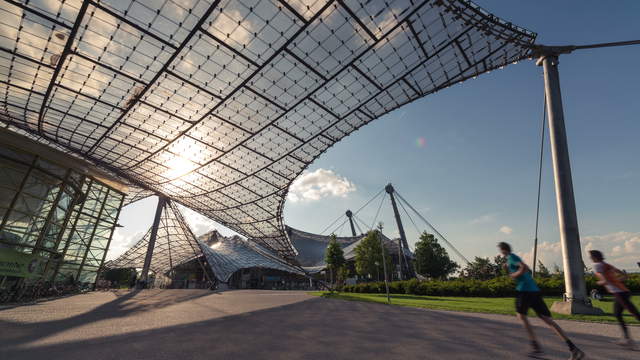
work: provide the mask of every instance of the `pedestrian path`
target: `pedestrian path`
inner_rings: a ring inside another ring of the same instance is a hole
[[[39,359],[80,359],[84,360],[129,359],[377,359],[522,359],[527,341],[521,326],[510,316],[448,312],[321,298],[298,292],[248,290],[220,292],[201,290],[145,290],[136,292],[97,292],[25,306],[0,309],[0,358],[16,360]],[[590,359],[638,359],[640,354],[623,350],[611,343],[619,333],[613,325],[562,321],[562,325],[582,348],[590,354]],[[547,328],[535,327],[547,352],[547,359],[566,359],[565,347]],[[640,328],[635,327],[631,330],[640,339]]]

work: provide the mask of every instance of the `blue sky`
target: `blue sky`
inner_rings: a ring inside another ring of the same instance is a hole
[[[306,188],[298,185],[297,201],[288,201],[285,208],[285,223],[307,231],[320,231],[348,208],[355,210],[389,182],[450,240],[466,257],[495,255],[495,242],[509,240],[520,254],[530,252],[534,230],[538,159],[543,97],[542,70],[532,61],[524,61],[416,101],[377,120],[337,144],[310,166],[305,176]],[[599,248],[611,254],[610,259],[624,268],[636,270],[635,262],[640,261],[640,170],[638,140],[640,133],[640,46],[581,51],[560,57],[560,74],[583,249]],[[640,39],[640,1],[521,1],[477,0],[477,4],[502,18],[538,33],[538,43],[550,45],[581,44]],[[541,258],[549,266],[560,262],[554,193],[547,138],[545,149],[540,230]],[[125,227],[118,230],[111,257],[122,251],[150,225],[156,201],[149,199],[124,209],[120,221]],[[388,199],[382,209],[382,219],[390,236],[397,234]],[[202,232],[214,225],[195,215],[189,217],[197,232]],[[372,204],[358,216],[372,222],[378,204]],[[417,232],[409,220],[404,218],[410,244],[415,243]],[[424,138],[424,146],[418,146],[418,138]]]

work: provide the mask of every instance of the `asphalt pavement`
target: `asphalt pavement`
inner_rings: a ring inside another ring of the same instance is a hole
[[[425,359],[525,359],[528,341],[522,327],[513,316],[448,312],[321,298],[294,291],[243,290],[220,292],[201,290],[145,290],[131,291],[96,292],[28,305],[0,308],[0,360],[39,360],[176,359],[180,360],[199,359]],[[566,321],[559,321],[578,345],[589,354],[589,359],[640,359],[640,353],[625,350],[612,343],[620,334],[618,327],[613,325]],[[567,359],[566,345],[536,319],[532,319],[546,353],[545,359]],[[640,340],[640,327],[632,327],[632,334]]]

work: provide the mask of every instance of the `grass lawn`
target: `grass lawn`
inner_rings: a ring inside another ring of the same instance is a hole
[[[514,298],[493,298],[471,297],[455,297],[423,296],[400,294],[391,294],[391,305],[427,308],[432,309],[468,312],[490,313],[515,315],[514,302]],[[565,319],[598,322],[606,322],[617,323],[616,319],[613,315],[613,303],[612,298],[606,298],[601,301],[594,301],[594,306],[603,309],[606,315],[600,316],[578,315],[565,315],[553,313],[553,317],[557,319]],[[343,293],[311,292],[312,295],[344,300],[386,303],[386,294]],[[625,311],[625,321],[630,324],[640,324],[640,323]],[[549,297],[544,299],[549,307],[555,301],[559,301],[560,298]],[[635,305],[640,309],[640,296],[635,296],[632,300]],[[535,315],[531,311],[530,315]]]

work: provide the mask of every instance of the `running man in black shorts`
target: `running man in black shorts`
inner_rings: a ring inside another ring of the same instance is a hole
[[[516,281],[516,310],[518,318],[522,321],[531,342],[531,350],[528,356],[535,357],[540,357],[543,353],[534,333],[533,329],[528,320],[527,313],[530,308],[534,310],[540,319],[555,331],[557,335],[565,341],[571,354],[570,360],[584,359],[586,354],[577,348],[560,327],[551,317],[551,314],[540,293],[540,290],[535,282],[527,265],[516,255],[512,253],[510,245],[504,242],[497,244],[500,251],[507,261],[505,265],[510,277]]]

